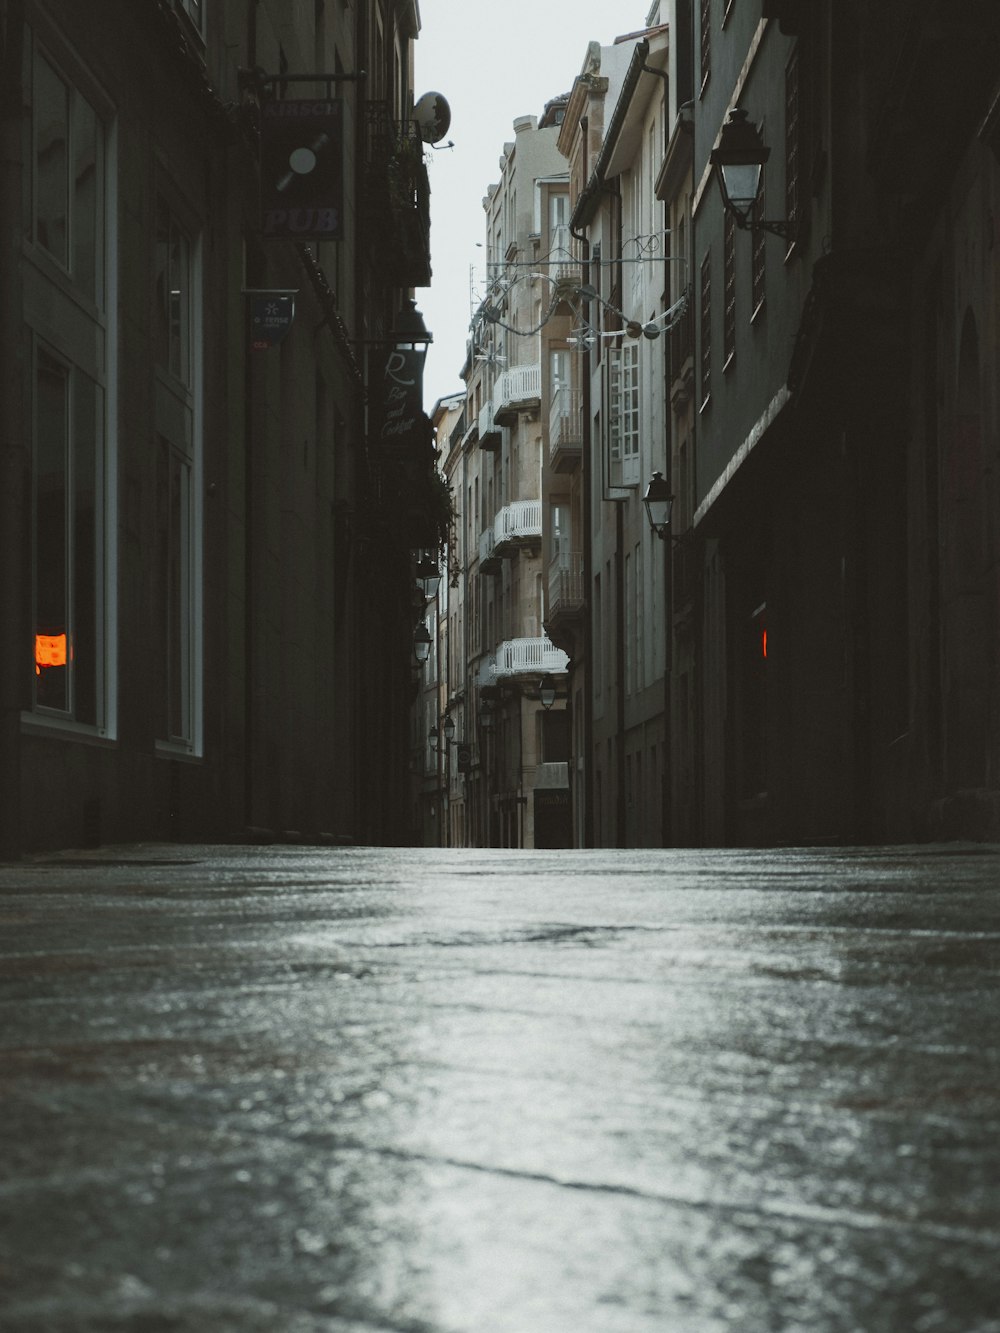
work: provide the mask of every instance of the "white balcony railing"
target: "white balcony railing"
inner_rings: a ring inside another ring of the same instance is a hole
[[[490,558],[494,551],[495,545],[494,527],[488,527],[480,533],[478,543],[478,553],[480,562],[484,562]]]
[[[550,248],[547,261],[546,273],[552,282],[569,281],[579,284],[581,277],[581,265],[573,256],[573,240],[569,224],[563,223],[552,227],[549,238]]]
[[[478,685],[480,689],[490,687],[495,685],[496,677],[496,665],[495,658],[491,653],[484,657],[480,663],[478,673]]]
[[[522,675],[566,673],[570,662],[567,655],[563,650],[557,648],[545,637],[508,640],[500,644],[497,650],[495,674],[499,678]]]
[[[541,366],[536,364],[512,368],[505,371],[498,377],[494,390],[493,402],[494,416],[498,418],[504,412],[521,405],[529,405],[539,400],[541,391]]]
[[[480,442],[500,433],[501,427],[494,421],[494,406],[492,398],[483,404],[478,415],[478,431]]]
[[[584,595],[583,554],[578,551],[561,551],[550,564],[548,574],[548,606],[550,614],[563,610],[577,608],[583,604]]]
[[[494,524],[495,543],[498,548],[506,543],[542,537],[542,505],[540,500],[514,501],[500,510],[496,517]]]
[[[583,414],[582,409],[582,390],[560,385],[553,394],[549,414],[549,451],[551,459],[560,449],[580,448],[582,441]]]
[[[565,762],[548,762],[538,764],[535,769],[533,787],[547,789],[564,789],[569,787],[569,764]]]

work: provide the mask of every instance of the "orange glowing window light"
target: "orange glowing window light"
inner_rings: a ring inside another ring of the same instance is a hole
[[[36,674],[40,676],[42,668],[65,666],[67,662],[67,640],[66,634],[48,635],[35,634],[35,652]]]
[[[761,637],[762,655],[765,660],[768,655],[768,637],[767,630],[765,627],[761,633]]]

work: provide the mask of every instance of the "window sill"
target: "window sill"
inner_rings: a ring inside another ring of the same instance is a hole
[[[205,61],[206,43],[205,35],[197,23],[180,0],[175,0],[174,5],[175,14],[184,32],[185,38],[193,54],[203,62]]]
[[[155,746],[156,758],[199,764],[203,761],[203,756],[184,746],[161,741],[156,741]]]
[[[58,716],[26,711],[21,712],[21,731],[23,735],[92,745],[101,748],[112,748],[116,746],[116,738],[106,730],[83,725]]]

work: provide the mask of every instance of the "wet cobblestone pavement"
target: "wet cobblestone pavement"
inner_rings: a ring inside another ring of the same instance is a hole
[[[754,1333],[1000,1333],[1000,849],[963,847],[763,852],[506,852],[141,846],[0,865],[0,1327],[7,1333],[111,1333],[122,1330],[234,1333]]]

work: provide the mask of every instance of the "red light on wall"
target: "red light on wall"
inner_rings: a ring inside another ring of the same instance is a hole
[[[764,659],[767,659],[768,653],[768,649],[767,645],[768,641],[767,629],[763,628],[761,632],[761,641],[762,655]]]
[[[56,635],[35,635],[35,653],[36,675],[40,675],[43,668],[66,666],[67,660],[67,646],[66,633]]]

